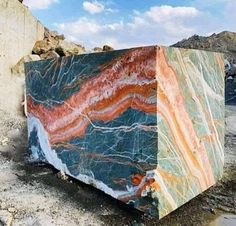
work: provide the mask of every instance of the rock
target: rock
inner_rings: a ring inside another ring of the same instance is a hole
[[[236,75],[236,64],[230,64],[230,68],[229,66],[228,70],[226,70],[226,74],[227,76],[231,76],[235,77]]]
[[[38,55],[30,54],[32,55],[29,55],[22,57],[18,63],[11,69],[13,74],[16,75],[23,75],[23,77],[25,73],[24,68],[24,63],[27,62],[33,61],[37,61],[41,59]]]
[[[50,47],[51,45],[51,50],[55,50],[58,45],[60,40],[64,40],[65,39],[64,35],[60,35],[55,31],[50,31],[49,29],[45,28],[44,38],[44,42],[45,40]]]
[[[93,52],[102,52],[104,50],[100,47],[95,47],[93,50]]]
[[[64,35],[59,35],[57,31],[50,31],[49,29],[45,28],[45,33],[44,34],[45,40],[49,40],[53,38],[57,40],[64,40],[65,39]]]
[[[83,46],[75,44],[71,42],[68,42],[64,40],[59,40],[58,47],[57,45],[56,52],[61,56],[65,56],[76,55],[85,53],[85,48]]]
[[[112,47],[108,45],[104,45],[103,47],[103,51],[111,51],[115,49],[113,48]]]
[[[55,31],[51,31],[47,28],[45,26],[44,37],[46,39],[52,37],[54,37],[59,34]]]
[[[62,171],[61,171],[57,173],[57,176],[59,179],[66,180],[68,179],[68,176]]]
[[[17,0],[21,3],[23,3],[23,0]]]
[[[2,137],[0,141],[0,143],[3,147],[4,146],[8,145],[9,141],[10,140],[6,137]]]
[[[216,213],[214,209],[212,208],[210,208],[210,213],[211,213],[215,215]]]
[[[52,49],[53,49],[53,43],[50,42],[46,40],[39,40],[41,41],[37,41],[34,46],[33,49],[32,53],[33,52],[35,54],[40,55],[49,51]]]
[[[12,226],[13,218],[13,217],[12,213],[10,213],[6,210],[1,210],[0,213],[0,224],[4,225],[5,226]]]
[[[99,52],[110,51],[114,50],[111,46],[105,45],[101,48],[102,47],[96,47],[92,50],[95,52]]]
[[[42,59],[46,59],[57,58],[61,56],[56,52],[54,50],[50,50],[52,51],[49,51],[45,53],[40,55],[40,58]]]
[[[16,213],[17,212],[15,208],[13,207],[9,207],[8,210],[9,213]]]
[[[0,209],[2,210],[7,208],[7,204],[5,202],[1,202],[0,205]]]

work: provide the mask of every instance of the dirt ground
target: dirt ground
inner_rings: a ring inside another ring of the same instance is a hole
[[[93,188],[70,178],[67,180],[63,180],[58,177],[58,172],[52,168],[46,165],[37,165],[30,162],[27,153],[27,134],[26,123],[23,118],[14,118],[0,111],[0,197],[0,225],[26,226],[34,226],[67,225],[71,226],[78,225],[122,225],[135,226],[154,225],[167,226],[184,225],[188,226],[195,225],[204,225],[215,226],[215,219],[223,214],[236,214],[236,104],[226,106],[226,126],[225,149],[225,168],[223,178],[217,184],[166,217],[159,221],[155,219],[145,216],[140,212],[132,209],[116,200]],[[236,221],[234,217],[232,225],[236,225]],[[227,226],[224,222],[222,225]]]

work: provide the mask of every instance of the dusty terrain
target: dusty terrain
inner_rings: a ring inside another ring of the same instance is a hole
[[[142,213],[132,209],[97,190],[72,179],[63,180],[58,177],[58,172],[49,166],[31,163],[27,151],[27,129],[25,119],[11,117],[3,111],[0,111],[0,216],[0,225],[11,225],[15,226],[22,225],[36,226],[61,225],[131,225],[161,225],[165,226],[182,225],[220,225],[214,223],[215,218],[223,214],[236,214],[236,105],[236,101],[231,98],[230,105],[226,105],[226,126],[225,149],[225,166],[224,177],[213,187],[208,190],[160,221],[144,216]],[[230,225],[236,225],[235,215]],[[236,86],[236,82],[232,83],[234,91]],[[227,220],[228,216],[223,218]],[[222,225],[227,226],[224,222]]]

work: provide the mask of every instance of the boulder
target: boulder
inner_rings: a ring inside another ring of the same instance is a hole
[[[53,38],[53,39],[60,40],[64,40],[65,38],[65,36],[64,35],[60,35],[57,31],[50,31],[49,29],[45,28],[44,37],[44,39],[49,40]]]
[[[59,43],[59,40],[63,40],[65,39],[64,35],[60,35],[55,31],[51,31],[46,28],[45,29],[44,36],[44,40],[51,46],[51,50],[55,50]]]
[[[54,50],[50,50],[52,51],[49,51],[40,55],[40,58],[42,59],[46,59],[57,58],[61,56],[56,52]]]
[[[104,50],[100,47],[95,47],[93,50],[93,52],[102,52]]]
[[[115,49],[113,48],[112,47],[108,45],[104,45],[103,47],[103,51],[111,51]]]
[[[53,49],[53,43],[48,42],[50,41],[44,40],[39,40],[41,41],[37,41],[34,46],[33,49],[32,53],[33,52],[35,54],[40,55],[49,51],[52,49]]]
[[[33,61],[37,61],[41,59],[38,55],[30,54],[32,55],[29,55],[22,57],[18,63],[13,67],[12,66],[11,72],[12,70],[12,74],[17,75],[23,75],[23,77],[25,73],[24,68],[24,63],[27,62]]]
[[[56,48],[56,52],[61,56],[65,56],[76,55],[85,53],[85,48],[83,46],[75,44],[74,43],[63,40],[59,40],[58,45]]]

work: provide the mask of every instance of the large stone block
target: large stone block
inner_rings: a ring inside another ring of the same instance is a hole
[[[74,56],[28,63],[26,65],[27,77],[26,75],[27,93],[29,146],[34,159],[47,162],[56,168],[79,180],[92,185],[117,199],[130,204],[140,210],[161,218],[196,196],[214,184],[222,176],[224,157],[224,69],[223,56],[217,53],[155,46]]]

